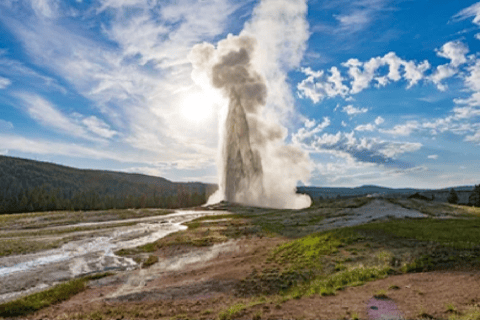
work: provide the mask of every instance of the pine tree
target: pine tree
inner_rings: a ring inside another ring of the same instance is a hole
[[[478,207],[480,207],[480,184],[478,185],[476,185],[473,191],[469,197],[469,204]]]
[[[448,202],[453,204],[457,204],[459,199],[457,194],[455,190],[452,188],[450,191],[450,193],[447,199]]]

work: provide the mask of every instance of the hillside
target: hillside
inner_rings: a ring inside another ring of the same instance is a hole
[[[340,197],[341,198],[345,198],[372,195],[378,195],[396,198],[404,198],[413,195],[417,193],[435,201],[446,202],[451,189],[452,188],[436,189],[426,189],[404,188],[398,188],[400,189],[368,185],[352,188],[342,188],[302,187],[298,187],[296,192],[308,194],[313,199],[328,199]],[[469,204],[469,198],[475,186],[458,186],[453,188],[457,193],[459,197],[459,203]]]
[[[4,156],[0,156],[0,213],[13,212],[36,211],[63,209],[99,209],[137,207],[165,207],[172,208],[203,204],[207,195],[214,186],[202,183],[183,183],[173,182],[163,178],[137,174],[97,170],[83,170],[50,163]]]

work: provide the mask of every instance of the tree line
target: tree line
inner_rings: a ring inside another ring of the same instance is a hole
[[[62,166],[55,164],[4,156],[0,156],[0,213],[13,213],[39,211],[66,210],[92,210],[136,208],[176,208],[197,206],[205,203],[209,195],[215,190],[216,186],[196,182],[182,183],[176,183],[160,177],[155,177],[138,174],[97,170],[84,170]]]
[[[468,205],[474,206],[476,207],[480,207],[480,183],[479,185],[475,185],[473,190],[469,197],[469,200]],[[447,199],[448,202],[453,204],[457,204],[459,200],[459,198],[457,192],[452,188]]]
[[[0,213],[14,213],[63,210],[98,210],[115,209],[138,208],[172,208],[170,209],[198,206],[204,204],[207,200],[205,192],[200,193],[196,192],[190,192],[185,186],[177,186],[177,193],[166,193],[162,192],[161,188],[153,188],[151,192],[140,195],[128,194],[129,193],[119,194],[107,194],[101,195],[97,192],[92,190],[88,191],[75,192],[72,190],[63,190],[59,188],[54,188],[46,184],[41,186],[27,189],[19,189],[14,191],[0,192]]]

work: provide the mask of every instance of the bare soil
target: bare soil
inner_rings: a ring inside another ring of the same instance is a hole
[[[237,303],[246,303],[236,293],[239,282],[264,263],[269,251],[284,240],[276,238],[253,238],[232,242],[218,250],[218,254],[200,263],[196,262],[175,267],[175,257],[183,256],[208,255],[212,248],[191,248],[183,246],[172,247],[157,253],[163,257],[160,263],[151,269],[126,272],[92,282],[88,290],[61,304],[53,306],[33,315],[28,319],[68,319],[72,318],[127,319],[169,319],[173,317],[200,319],[208,319],[217,318],[218,313]],[[277,299],[257,304],[236,315],[235,319],[250,319],[254,318],[269,319],[350,319],[356,315],[361,319],[368,319],[368,304],[378,290],[385,290],[388,297],[396,304],[401,315],[409,320],[428,316],[441,319],[448,318],[447,304],[453,304],[460,313],[480,303],[480,270],[463,270],[455,271],[418,273],[398,275],[368,283],[359,287],[351,287],[339,292],[334,296],[315,296],[292,300],[282,303]],[[131,290],[123,291],[129,285]],[[388,289],[395,286],[399,289]],[[142,283],[141,279],[149,279]]]

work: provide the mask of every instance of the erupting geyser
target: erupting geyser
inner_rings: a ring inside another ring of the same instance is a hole
[[[291,170],[296,165],[305,166],[309,158],[298,149],[283,144],[285,129],[277,123],[272,123],[262,112],[266,104],[267,86],[262,76],[252,68],[251,58],[255,48],[255,39],[248,36],[230,36],[219,42],[217,48],[207,43],[196,45],[189,56],[194,68],[192,75],[197,82],[208,80],[214,88],[221,89],[228,101],[220,127],[221,145],[219,167],[220,174],[219,191],[214,196],[217,201],[222,200],[266,207],[289,208],[300,208],[309,206],[311,201],[308,196],[295,194],[296,181],[305,177],[293,177],[290,171],[295,175],[299,170]],[[301,170],[308,175],[309,169]]]

